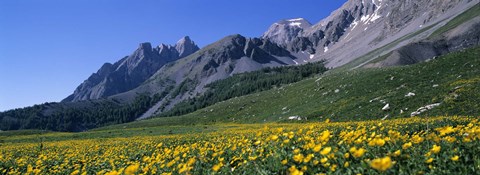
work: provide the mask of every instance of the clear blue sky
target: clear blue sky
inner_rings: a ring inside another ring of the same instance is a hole
[[[161,43],[173,44],[183,36],[188,35],[201,47],[220,39],[224,36],[237,33],[249,37],[259,37],[273,23],[282,19],[303,17],[314,24],[342,5],[347,0],[240,0],[236,1],[226,0],[0,0],[0,111],[43,103],[59,101],[73,92],[75,88],[106,62],[114,62],[134,51],[140,42],[150,42],[155,46]]]

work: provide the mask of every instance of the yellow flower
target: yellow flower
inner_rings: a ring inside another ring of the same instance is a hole
[[[272,137],[271,135],[271,140],[275,141],[279,138],[278,137],[277,135],[273,135]]]
[[[328,160],[329,159],[325,157],[323,158],[319,161],[323,164],[327,162]]]
[[[452,143],[456,141],[456,138],[454,137],[448,136],[443,139],[450,143]]]
[[[347,168],[348,168],[350,164],[349,163],[348,161],[344,163],[344,167]]]
[[[294,149],[293,153],[296,154],[298,154],[300,151],[300,149],[296,148],[298,149]]]
[[[422,137],[418,135],[414,135],[411,139],[413,143],[418,144],[422,142],[423,142],[424,138],[422,138]]]
[[[258,141],[254,142],[254,145],[258,145],[262,142],[261,141]]]
[[[403,144],[402,148],[405,150],[406,149],[410,148],[412,145],[412,143],[410,142]]]
[[[431,150],[432,153],[436,154],[440,152],[441,148],[441,146],[433,145],[432,149]]]
[[[400,155],[401,153],[401,151],[399,150],[396,151],[392,154],[396,157]]]
[[[362,148],[359,149],[354,151],[356,152],[353,153],[353,155],[355,158],[359,158],[363,156],[365,154],[366,150]]]
[[[328,141],[329,138],[331,134],[329,130],[325,130],[327,131],[323,131],[319,138],[320,141],[325,142],[323,141]]]
[[[335,164],[331,166],[330,169],[332,172],[336,171],[337,165]]]
[[[125,169],[125,174],[127,175],[131,175],[135,174],[138,170],[140,165],[137,163],[135,164],[133,164],[129,166]]]
[[[303,175],[303,172],[299,171],[294,165],[289,168],[290,175]]]
[[[289,162],[285,159],[281,161],[282,166],[283,165],[285,165]]]
[[[220,170],[220,169],[223,165],[224,164],[220,163],[215,165],[212,167],[212,170],[216,172]]]
[[[450,160],[454,161],[458,161],[459,160],[459,156],[457,155],[454,156],[450,158],[452,159]]]
[[[325,155],[326,155],[331,152],[332,148],[331,147],[327,147],[323,149],[320,153],[320,154]]]
[[[348,152],[344,154],[344,158],[347,159],[351,156],[350,155]]]
[[[301,162],[303,160],[304,156],[301,154],[297,154],[293,156],[293,160],[296,162]]]
[[[178,171],[179,174],[181,174],[187,171],[188,169],[188,168],[184,163]]]
[[[322,146],[319,144],[320,145],[316,145],[313,149],[314,152],[319,152],[321,150]]]
[[[434,159],[432,158],[430,158],[426,160],[425,163],[432,163]]]
[[[71,173],[69,174],[72,175],[77,175],[81,172],[78,170],[76,170]]]
[[[189,159],[187,163],[188,165],[192,165],[196,162],[195,157],[194,159],[193,157]]]
[[[104,174],[107,175],[116,175],[121,174],[116,171],[111,171]]]
[[[371,167],[379,171],[385,171],[392,167],[394,163],[392,162],[391,158],[387,156],[387,157],[382,158],[378,158],[371,161],[370,164]]]
[[[440,134],[440,136],[445,136],[443,135],[449,134],[456,131],[454,129],[452,126],[446,126],[446,127],[434,129],[437,130]]]
[[[33,167],[29,164],[27,167],[27,174],[29,174],[33,172]]]
[[[314,156],[313,154],[310,154],[306,156],[303,161],[304,163],[308,163]]]

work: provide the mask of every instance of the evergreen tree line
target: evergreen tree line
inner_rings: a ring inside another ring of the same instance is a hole
[[[323,62],[316,62],[298,66],[287,66],[270,68],[266,68],[256,71],[238,74],[228,78],[211,83],[206,86],[209,89],[201,95],[184,101],[177,104],[170,110],[160,114],[160,117],[175,116],[183,115],[214,104],[218,102],[227,100],[233,98],[271,89],[274,87],[286,84],[297,82],[315,75],[323,73],[328,70],[325,66]]]
[[[132,103],[126,104],[120,104],[111,100],[82,101],[66,105],[61,103],[46,103],[24,108],[11,110],[0,113],[0,130],[7,130],[30,129],[36,129],[58,131],[83,131],[89,129],[108,125],[128,122],[133,121],[151,107],[155,102],[164,97],[166,93],[157,94],[152,97],[145,95],[139,95]]]

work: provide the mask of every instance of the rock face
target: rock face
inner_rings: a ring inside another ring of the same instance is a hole
[[[340,8],[332,13],[331,15],[312,26],[305,25],[296,27],[290,27],[288,20],[281,21],[272,25],[263,37],[281,46],[285,46],[290,52],[307,52],[311,54],[315,54],[311,61],[326,60],[328,67],[336,67],[341,66],[375,49],[386,45],[400,39],[405,42],[398,42],[390,48],[395,49],[423,37],[424,38],[431,32],[444,24],[444,22],[459,14],[474,5],[479,3],[479,0],[446,0],[442,1],[434,0],[409,1],[389,0],[349,0]],[[406,38],[407,34],[416,32],[421,31],[417,34],[425,34]],[[431,26],[430,30],[421,30]]]
[[[386,59],[379,62],[366,65],[366,67],[383,67],[401,65],[406,65],[413,64],[431,59],[444,54],[480,45],[480,16],[462,24],[447,32],[441,35],[431,39],[426,39],[419,42],[415,42],[404,46],[391,52],[391,53]]]
[[[298,37],[302,35],[303,31],[308,28],[311,27],[311,23],[306,20],[302,18],[298,18],[296,19],[290,19],[282,20],[271,25],[269,29],[263,34],[262,38],[267,39],[271,41],[280,45],[284,46],[291,42],[293,39]]]
[[[456,50],[479,43],[478,30],[480,26],[473,24],[467,25],[462,28],[453,30],[436,40],[425,40],[432,32],[440,27],[457,15],[480,2],[480,0],[446,0],[442,1],[434,0],[407,1],[393,0],[349,0],[342,7],[335,11],[328,17],[313,25],[303,18],[282,20],[273,24],[260,38],[247,38],[240,35],[231,35],[205,47],[200,50],[189,37],[182,38],[173,46],[163,44],[154,48],[148,43],[140,44],[139,48],[132,54],[113,64],[107,63],[96,73],[91,76],[75,90],[75,92],[63,101],[76,101],[108,97],[128,102],[140,93],[153,94],[168,94],[150,110],[151,115],[164,110],[186,99],[202,93],[206,85],[217,80],[226,78],[238,73],[253,71],[266,67],[300,64],[317,61],[325,60],[328,67],[338,67],[351,62],[355,59],[377,49],[388,46],[385,50],[372,55],[369,59],[397,50],[382,66],[414,63],[435,55]],[[421,49],[422,53],[414,53],[414,49]],[[367,64],[372,60],[367,60],[357,67]],[[412,59],[403,59],[407,57]]]
[[[82,84],[77,87],[73,94],[62,101],[70,102],[93,99],[97,99],[106,97],[127,91],[137,87],[167,63],[189,55],[200,49],[198,47],[189,37],[184,37],[174,46],[170,46],[162,44],[154,49],[150,43],[141,43],[134,53],[113,64],[105,63],[97,72],[93,74],[86,80]]]
[[[166,92],[168,100],[163,100],[158,103],[164,103],[164,105],[159,104],[155,105],[155,109],[149,110],[152,111],[162,112],[158,108],[164,106],[167,110],[174,105],[199,93],[203,93],[206,85],[212,82],[229,77],[235,74],[240,73],[258,70],[262,68],[289,65],[294,64],[295,56],[291,55],[289,51],[268,40],[259,38],[247,38],[238,34],[226,37],[180,60],[169,63],[156,72],[150,79],[146,80],[144,84],[130,91],[114,96],[114,98],[127,98],[135,94],[144,93],[152,94],[157,93],[161,93],[166,89],[158,89],[157,87],[165,85],[165,82],[171,81],[171,85],[177,87],[184,87],[184,93],[175,93],[175,89],[172,91]],[[150,116],[142,116],[147,119]],[[149,115],[155,114],[151,112]]]

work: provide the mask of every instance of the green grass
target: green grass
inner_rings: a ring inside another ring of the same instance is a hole
[[[237,126],[221,125],[207,125],[185,126],[177,125],[175,126],[149,127],[143,128],[106,127],[84,132],[73,133],[65,132],[57,132],[35,131],[29,130],[7,131],[0,132],[0,145],[3,143],[21,143],[32,142],[37,143],[55,141],[89,139],[121,138],[125,138],[137,136],[146,136],[169,135],[201,133],[208,133],[230,129]]]
[[[228,100],[183,116],[162,118],[158,118],[118,125],[109,126],[101,129],[144,128],[148,127],[182,125],[194,126],[219,123],[246,123],[285,122],[287,117],[296,115],[307,117],[309,121],[323,120],[327,118],[336,121],[359,120],[380,119],[387,115],[391,118],[407,117],[414,111],[423,106],[435,103],[441,103],[440,107],[421,114],[425,116],[440,115],[476,115],[480,114],[480,48],[479,47],[456,53],[452,53],[429,62],[406,66],[386,68],[361,69],[341,72],[331,73],[274,89]],[[382,111],[383,104],[381,100],[391,105],[390,111]],[[404,97],[409,92],[416,93],[415,97]],[[405,113],[400,113],[401,109]]]
[[[439,36],[444,33],[474,18],[478,16],[480,16],[480,4],[476,4],[471,8],[461,14],[457,16],[446,24],[440,28],[438,29],[429,36],[430,39]]]
[[[479,116],[480,110],[480,47],[449,54],[429,62],[408,66],[385,68],[362,69],[330,74],[305,80],[297,83],[258,93],[225,101],[184,116],[157,118],[129,123],[98,128],[87,132],[75,133],[51,132],[36,130],[6,131],[0,132],[0,145],[6,143],[19,143],[32,142],[36,143],[53,141],[85,139],[124,138],[135,136],[178,135],[176,134],[206,133],[229,130],[239,125],[228,125],[234,123],[307,122],[305,120],[299,121],[290,121],[285,118],[296,115],[308,118],[308,122],[315,121],[322,121],[328,118],[333,121],[368,120],[380,119],[389,114],[388,119],[404,117],[408,117],[411,112],[424,105],[441,102],[440,106],[422,114],[422,116],[454,115]],[[389,111],[380,110],[385,105],[379,101],[384,99],[393,108]],[[409,92],[414,92],[416,96],[408,98],[404,96]],[[400,109],[409,108],[406,112],[400,115]],[[431,87],[435,84],[439,84],[436,88]],[[340,91],[335,93],[336,88]]]

